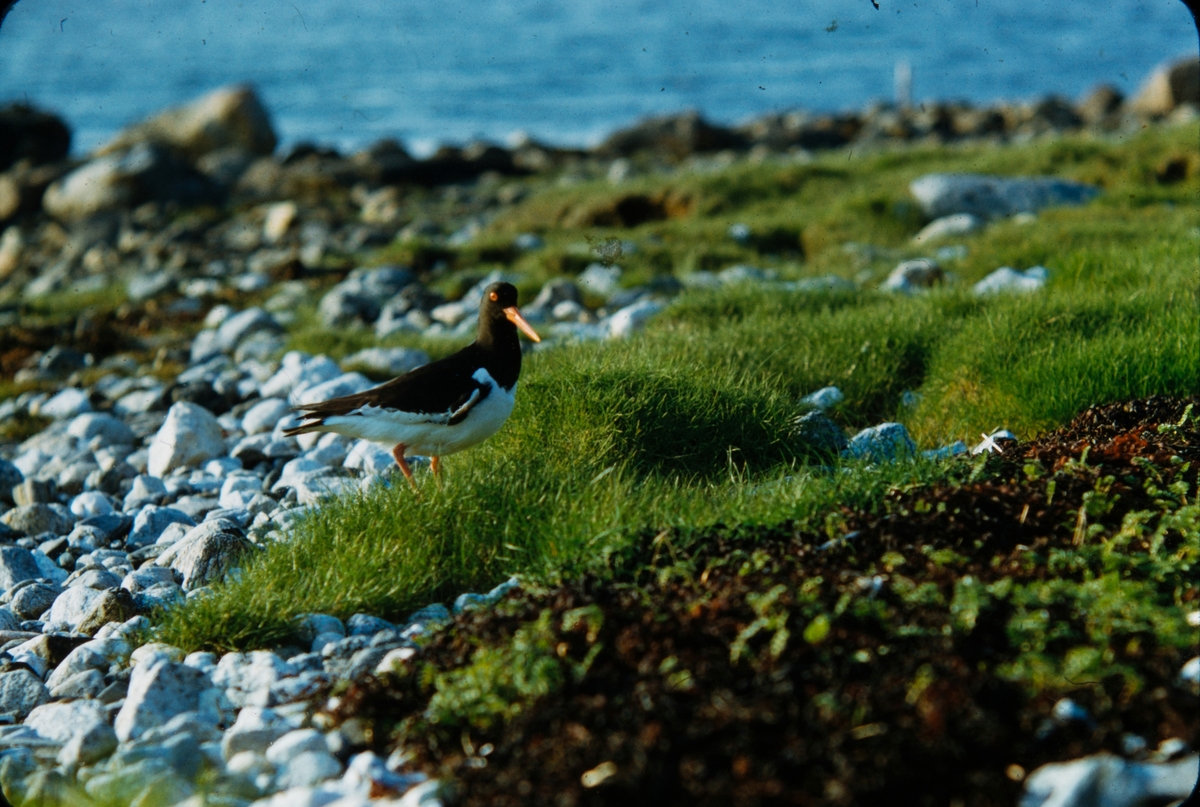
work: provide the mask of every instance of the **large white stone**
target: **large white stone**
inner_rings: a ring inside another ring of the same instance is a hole
[[[214,685],[224,688],[231,702],[236,706],[268,706],[270,688],[278,679],[297,674],[294,667],[271,651],[254,651],[247,653],[229,653],[222,657],[212,675]]]
[[[216,349],[226,353],[232,352],[240,342],[253,334],[263,331],[272,332],[280,332],[282,328],[272,315],[262,309],[255,307],[237,313],[224,320],[217,330],[214,345]]]
[[[1139,807],[1146,804],[1168,804],[1187,797],[1192,791],[1200,774],[1200,756],[1194,754],[1174,762],[1156,764],[1127,761],[1106,752],[1067,762],[1043,765],[1032,772],[1026,779],[1020,807]]]
[[[237,560],[240,555],[253,547],[236,524],[225,519],[217,519],[213,521],[207,521],[192,529],[184,537],[173,544],[155,560],[156,565],[169,567],[183,576],[182,586],[187,591],[221,580]]]
[[[924,227],[912,240],[913,244],[920,245],[944,238],[971,234],[983,226],[983,221],[978,217],[969,213],[956,213],[936,219]]]
[[[152,663],[139,665],[134,668],[125,701],[117,716],[114,724],[118,738],[122,741],[130,740],[184,712],[212,710],[217,694],[204,672],[177,662],[158,660]]]
[[[222,740],[222,753],[227,760],[232,758],[235,754],[245,751],[253,751],[261,754],[265,752],[269,745],[296,727],[293,723],[272,709],[260,707],[249,706],[242,709],[235,722],[226,733]]]
[[[215,416],[205,408],[193,403],[179,402],[172,405],[164,422],[150,447],[147,471],[152,476],[161,477],[178,467],[196,467],[208,460],[225,455],[225,447],[222,430]]]
[[[75,631],[88,613],[103,595],[102,591],[83,585],[78,585],[69,588],[57,597],[50,609],[49,622],[56,625],[67,625],[71,631]]]
[[[844,454],[857,459],[867,459],[878,462],[891,460],[912,455],[916,453],[916,446],[903,424],[888,422],[864,429],[854,436]]]
[[[607,337],[615,339],[626,338],[642,328],[649,320],[665,307],[662,303],[648,299],[644,299],[615,312],[607,321]]]

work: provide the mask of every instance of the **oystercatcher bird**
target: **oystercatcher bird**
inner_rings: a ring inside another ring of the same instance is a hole
[[[518,328],[536,343],[541,339],[517,309],[517,290],[511,283],[491,283],[483,296],[475,342],[447,358],[427,364],[368,391],[322,402],[297,406],[305,422],[283,433],[290,436],[314,432],[332,432],[389,446],[399,468],[416,490],[415,480],[404,457],[415,454],[432,456],[432,472],[440,476],[440,458],[474,446],[497,432],[512,412],[521,363]]]

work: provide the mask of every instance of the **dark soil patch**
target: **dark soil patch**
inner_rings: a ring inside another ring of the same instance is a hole
[[[1181,665],[1195,652],[1181,616],[1200,602],[1190,565],[1200,556],[1200,539],[1193,526],[1162,526],[1195,503],[1200,436],[1197,419],[1179,426],[1187,401],[1153,398],[1087,410],[1066,428],[997,455],[963,460],[960,484],[894,492],[880,514],[835,513],[828,535],[804,534],[789,525],[710,530],[702,534],[646,536],[615,581],[590,576],[549,590],[524,592],[493,611],[469,612],[430,642],[408,674],[358,684],[342,696],[332,718],[365,721],[379,746],[403,745],[417,769],[458,782],[456,805],[784,805],[1012,805],[1019,799],[1021,771],[1102,750],[1121,754],[1123,734],[1136,733],[1153,745],[1171,736],[1197,743],[1200,699],[1174,682]],[[1053,706],[1067,696],[1088,711],[1084,720],[1053,720]]]

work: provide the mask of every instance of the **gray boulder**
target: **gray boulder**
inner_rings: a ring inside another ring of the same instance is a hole
[[[49,701],[49,691],[38,676],[26,669],[18,669],[12,672],[0,673],[0,714],[11,714],[17,721],[22,720],[35,708]]]
[[[217,519],[212,521],[207,521],[189,531],[187,535],[172,545],[154,561],[157,565],[170,568],[183,577],[182,587],[187,591],[221,580],[242,554],[253,547],[235,523],[226,519]]]
[[[32,554],[29,550],[11,546],[0,547],[0,589],[6,590],[11,589],[14,585],[23,581],[37,578],[43,576]]]
[[[128,545],[132,547],[140,547],[155,543],[169,525],[179,523],[195,527],[196,521],[180,510],[170,507],[160,507],[153,505],[148,505],[140,510],[134,520],[132,529],[127,539]]]
[[[910,191],[927,215],[934,219],[959,213],[968,213],[985,220],[1010,216],[1020,213],[1034,213],[1045,207],[1082,205],[1099,195],[1099,189],[1086,184],[1050,177],[1004,177],[974,174],[927,174],[910,183]]]
[[[31,620],[36,619],[43,613],[52,606],[54,602],[61,593],[60,588],[39,583],[35,583],[22,587],[13,597],[8,609],[18,618],[24,620]]]
[[[64,626],[71,631],[75,631],[102,595],[101,591],[85,586],[77,585],[70,587],[56,598],[50,610],[48,622],[59,627]]]

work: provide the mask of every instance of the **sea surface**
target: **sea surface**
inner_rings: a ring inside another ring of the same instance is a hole
[[[587,145],[643,116],[696,108],[717,122],[732,123],[764,113],[799,108],[826,111],[860,108],[873,99],[893,100],[897,62],[911,66],[913,99],[1020,100],[1055,93],[1074,98],[1103,81],[1131,94],[1157,63],[1197,52],[1196,32],[1180,0],[916,0],[833,0],[378,0],[20,0],[0,31],[0,101],[24,100],[63,114],[75,130],[74,151],[85,153],[131,122],[230,82],[252,82],[264,98],[283,142],[312,141],[350,150],[383,137],[397,137],[419,155],[442,143],[487,139],[502,143],[519,131],[554,144]]]

